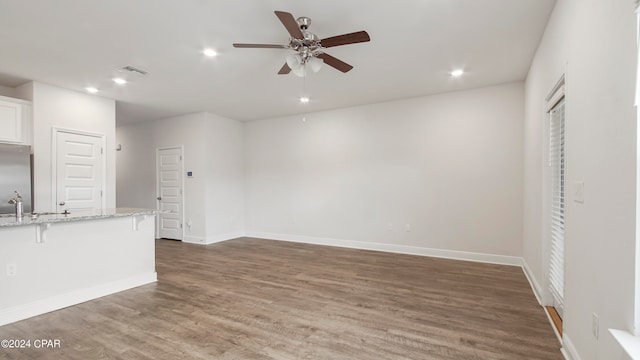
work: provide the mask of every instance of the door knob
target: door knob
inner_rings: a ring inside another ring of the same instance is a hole
[[[65,201],[61,201],[59,204],[60,206],[64,206],[65,205]]]
[[[162,198],[161,197],[157,197],[157,200],[161,200]]]

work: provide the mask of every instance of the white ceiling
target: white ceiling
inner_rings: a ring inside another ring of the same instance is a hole
[[[261,0],[226,1],[218,0],[118,0],[98,1],[76,0],[0,0],[0,85],[15,86],[28,80],[35,80],[82,92],[87,85],[101,89],[99,96],[117,99],[117,122],[121,124],[194,112],[206,111],[237,120],[250,120],[329,109],[485,86],[524,79],[555,0],[411,0],[376,2],[369,0],[327,0],[307,1]],[[310,30],[321,38],[362,30],[370,34],[371,42],[330,48],[328,53],[354,66],[351,72],[344,74],[327,66],[304,80],[294,75],[276,75],[290,50],[266,49],[234,49],[233,42],[280,44],[288,43],[288,34],[274,14],[274,10],[289,11],[296,17],[307,16],[312,19]],[[134,78],[125,86],[118,86],[111,81],[116,69],[130,64],[149,72],[147,76]],[[201,52],[204,47],[216,48],[220,55],[214,59],[205,58]],[[454,79],[447,73],[458,66],[468,71],[462,78]],[[305,89],[312,101],[304,106],[297,101]]]

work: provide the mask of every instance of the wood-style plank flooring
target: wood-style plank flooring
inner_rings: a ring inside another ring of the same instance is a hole
[[[542,308],[538,305],[521,269],[514,267],[275,241],[242,238],[207,246],[193,245],[166,240],[156,242],[158,282],[1,327],[0,339],[60,339],[61,349],[0,350],[1,359],[216,359],[456,359],[561,359],[560,346]]]

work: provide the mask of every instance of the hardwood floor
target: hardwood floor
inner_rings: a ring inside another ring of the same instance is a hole
[[[542,308],[538,305],[521,269],[516,267],[274,241],[243,238],[207,246],[193,245],[167,240],[157,241],[157,260],[158,282],[1,327],[0,339],[60,339],[60,349],[0,349],[1,359],[360,359],[561,359],[560,346]]]
[[[560,337],[562,337],[563,332],[562,327],[562,319],[554,306],[545,306],[546,310],[553,323],[554,326]]]

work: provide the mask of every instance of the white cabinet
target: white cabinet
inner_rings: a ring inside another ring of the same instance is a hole
[[[31,103],[23,100],[0,96],[0,142],[5,143],[11,143],[31,145]]]

